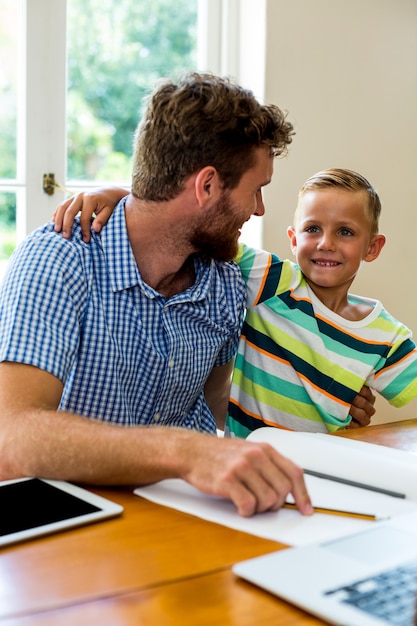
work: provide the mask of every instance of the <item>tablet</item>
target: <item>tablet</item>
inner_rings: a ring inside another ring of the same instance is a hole
[[[0,547],[14,543],[57,532],[121,515],[123,507],[113,502],[68,482],[35,478],[25,478],[0,482]]]

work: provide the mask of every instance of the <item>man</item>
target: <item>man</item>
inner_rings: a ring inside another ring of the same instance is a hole
[[[168,81],[155,91],[136,134],[131,194],[119,204],[107,227],[86,246],[79,225],[69,240],[57,235],[51,223],[30,234],[12,258],[0,291],[0,480],[30,475],[95,484],[144,484],[171,477],[180,477],[204,491],[232,499],[241,515],[278,509],[291,491],[302,514],[313,512],[301,469],[267,445],[210,437],[216,431],[213,416],[225,414],[231,371],[244,310],[245,286],[233,259],[242,225],[252,214],[263,215],[262,187],[271,181],[274,157],[284,152],[291,141],[293,128],[278,107],[258,104],[252,93],[225,79],[209,75],[191,74],[176,84]]]

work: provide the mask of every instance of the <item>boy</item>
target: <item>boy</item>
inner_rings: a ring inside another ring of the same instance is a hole
[[[300,190],[293,226],[287,229],[297,264],[280,260],[275,255],[241,246],[237,260],[248,288],[247,311],[235,364],[225,434],[244,437],[260,426],[276,426],[292,430],[331,432],[344,428],[350,424],[349,410],[353,399],[364,384],[377,391],[393,405],[400,408],[417,395],[417,351],[409,330],[389,314],[378,301],[350,294],[349,289],[363,261],[372,262],[378,257],[385,243],[385,236],[377,232],[381,205],[377,193],[366,179],[355,172],[344,169],[330,169],[318,173],[308,179]]]

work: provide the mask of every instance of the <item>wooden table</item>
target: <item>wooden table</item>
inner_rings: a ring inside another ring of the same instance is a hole
[[[0,626],[153,626],[179,625],[206,626],[260,626],[267,625],[316,626],[324,623],[235,577],[231,570],[232,563],[282,548],[282,544],[243,533],[138,498],[128,489],[102,489],[94,491],[121,504],[125,509],[122,517],[0,550]],[[347,431],[338,435],[417,452],[417,421],[409,420]]]

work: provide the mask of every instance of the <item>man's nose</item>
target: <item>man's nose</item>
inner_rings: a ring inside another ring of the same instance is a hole
[[[265,213],[265,207],[264,205],[262,192],[261,190],[257,192],[256,197],[256,205],[254,213],[254,215],[259,216],[263,216]]]

